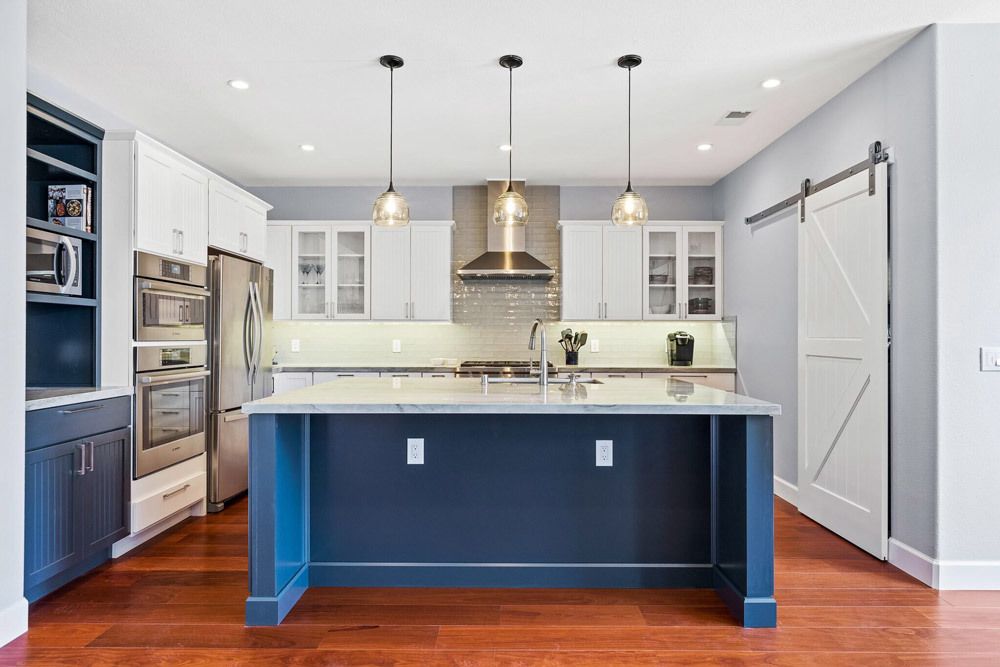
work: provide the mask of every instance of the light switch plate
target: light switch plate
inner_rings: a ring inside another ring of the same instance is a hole
[[[599,339],[591,338],[590,341],[590,353],[600,353],[600,344]]]
[[[1000,347],[981,347],[981,371],[1000,371]]]
[[[301,347],[300,343],[300,339],[291,339],[291,352],[296,353],[300,352]]]
[[[414,465],[424,465],[424,438],[407,438],[407,464]]]
[[[392,339],[392,353],[401,353],[401,339]]]

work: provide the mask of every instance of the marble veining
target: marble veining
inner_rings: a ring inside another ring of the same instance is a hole
[[[608,379],[599,384],[553,384],[545,388],[532,384],[491,384],[485,391],[479,378],[346,378],[341,381],[316,385],[244,404],[243,411],[252,414],[396,413],[472,413],[551,414],[574,413],[779,415],[780,405],[729,392],[672,379]]]

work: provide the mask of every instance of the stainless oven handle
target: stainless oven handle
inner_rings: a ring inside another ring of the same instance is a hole
[[[208,297],[210,292],[206,288],[169,283],[161,281],[145,280],[140,280],[139,286],[142,291],[154,294],[173,297],[177,297],[179,294],[188,295],[204,298]]]
[[[140,383],[147,385],[152,385],[168,383],[184,380],[195,379],[209,376],[211,371],[206,370],[194,372],[164,375],[155,377],[149,376],[139,378]]]

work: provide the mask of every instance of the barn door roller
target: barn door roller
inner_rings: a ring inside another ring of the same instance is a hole
[[[869,147],[868,158],[814,185],[809,178],[802,181],[800,192],[745,219],[745,224],[750,225],[755,224],[787,208],[801,204],[799,217],[800,223],[805,221],[805,198],[823,190],[845,179],[867,170],[869,175],[869,195],[875,195],[875,166],[889,160],[889,154],[880,141],[875,141]]]

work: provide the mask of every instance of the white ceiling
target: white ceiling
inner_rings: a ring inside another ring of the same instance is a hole
[[[711,184],[759,151],[930,23],[1000,21],[1000,3],[995,0],[618,0],[391,1],[387,0],[32,0],[29,4],[29,66],[193,158],[247,185],[382,184],[387,175],[388,73],[376,61],[384,53],[400,54],[407,63],[396,75],[396,183],[400,185],[477,183],[506,173],[506,156],[497,146],[506,142],[507,78],[496,59],[507,52],[522,55],[526,64],[514,74],[514,176],[545,184],[621,184],[625,176],[626,73],[614,63],[624,53],[640,53],[644,63],[633,72],[633,180],[638,184]],[[717,127],[716,120],[733,108],[753,110],[752,118],[739,127]],[[248,80],[252,88],[240,93],[225,84],[234,77]],[[758,84],[771,76],[785,81],[777,90],[762,90]],[[704,141],[716,146],[705,154],[694,148]],[[314,154],[298,150],[302,142],[317,145]]]

